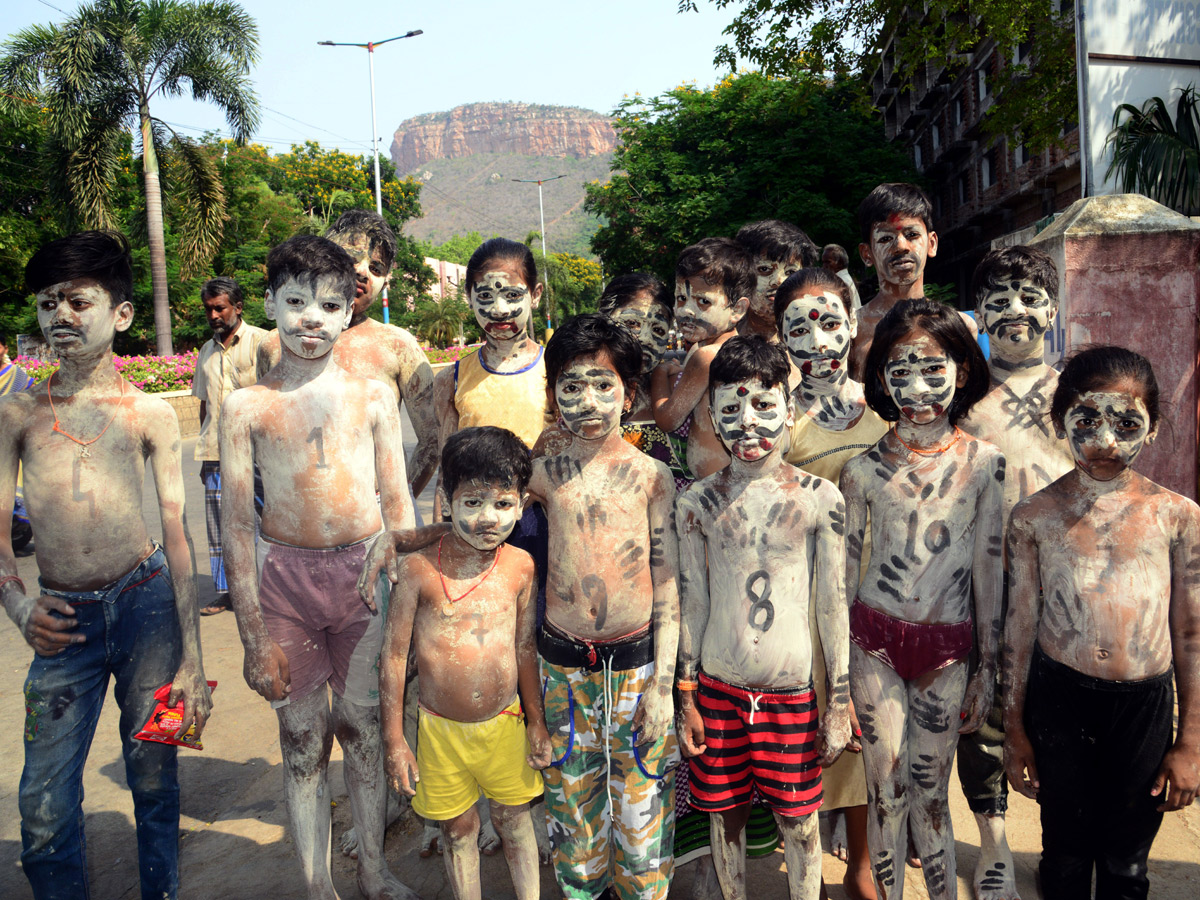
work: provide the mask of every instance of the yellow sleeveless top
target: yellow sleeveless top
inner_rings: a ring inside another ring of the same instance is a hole
[[[539,348],[538,357],[523,369],[513,372],[495,372],[486,367],[479,351],[459,360],[455,365],[454,404],[459,416],[459,427],[493,426],[506,428],[515,434],[531,449],[544,428],[554,420],[549,413],[546,391],[546,378],[543,348]]]

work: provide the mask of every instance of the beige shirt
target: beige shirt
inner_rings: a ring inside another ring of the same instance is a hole
[[[242,321],[232,337],[230,344],[227,348],[215,337],[205,343],[199,353],[192,386],[192,394],[206,402],[206,416],[201,426],[194,453],[195,461],[219,460],[218,432],[221,405],[226,397],[233,391],[256,383],[255,365],[257,349],[269,332]]]

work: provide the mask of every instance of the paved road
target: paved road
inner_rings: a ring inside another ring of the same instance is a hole
[[[207,676],[219,681],[212,720],[205,733],[203,752],[180,752],[182,795],[182,899],[303,897],[297,864],[286,832],[277,726],[266,704],[243,683],[242,655],[233,615],[224,614],[201,621]],[[116,736],[118,709],[110,697],[105,707],[85,773],[87,845],[93,898],[139,897],[133,813]],[[22,683],[32,652],[8,622],[0,622],[0,759],[9,760],[0,770],[0,899],[25,900],[32,896],[19,867],[20,838],[16,796],[22,757],[23,702]],[[1196,808],[1170,816],[1157,842],[1151,864],[1154,897],[1187,900],[1200,896],[1200,812]],[[389,830],[387,854],[394,871],[426,898],[450,897],[439,859],[418,859],[415,828],[403,822]],[[1022,893],[1028,899],[1035,896],[1034,875],[1040,842],[1035,804],[1015,796],[1010,817]],[[189,528],[197,551],[202,605],[214,595],[208,572],[199,464],[190,460],[194,439],[184,443]],[[957,831],[960,895],[967,898],[979,838],[954,782],[952,810]],[[755,900],[786,898],[781,853],[750,866],[749,879]],[[512,898],[511,886],[501,856],[483,860],[485,895],[489,898]],[[335,841],[349,815],[337,746],[329,784],[335,805]],[[344,899],[358,897],[351,865],[335,854],[335,884]],[[823,857],[832,900],[844,898],[840,885],[843,868],[832,856]],[[32,555],[19,558],[19,572],[29,585],[36,582],[37,569]],[[154,494],[148,478],[145,513],[153,534],[158,532]],[[687,897],[691,876],[688,866],[678,873],[671,897]],[[909,870],[909,897],[926,897],[918,872]],[[551,871],[543,868],[543,897],[556,897]],[[427,517],[432,504],[429,490],[418,505]],[[405,420],[406,453],[412,447],[412,429]]]

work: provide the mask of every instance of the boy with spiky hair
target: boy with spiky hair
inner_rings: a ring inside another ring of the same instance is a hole
[[[327,230],[325,236],[345,250],[356,264],[352,320],[335,345],[334,358],[339,366],[359,377],[380,381],[388,387],[398,408],[404,402],[418,443],[406,465],[414,498],[421,493],[437,468],[438,432],[433,403],[433,371],[416,337],[406,330],[379,322],[369,317],[368,313],[389,283],[398,248],[397,237],[385,220],[373,211],[353,208],[344,213]],[[257,368],[260,377],[280,360],[279,333],[271,332],[258,351]]]
[[[675,512],[681,535],[682,624],[677,682],[681,698],[681,745],[691,762],[692,805],[710,813],[715,868],[726,900],[745,900],[745,828],[755,787],[773,812],[784,841],[790,898],[816,900],[821,890],[820,845],[815,814],[822,801],[821,766],[834,763],[849,739],[848,619],[844,580],[844,506],[836,486],[784,463],[780,442],[793,423],[788,387],[789,360],[782,347],[751,336],[728,341],[712,360],[710,393],[713,424],[732,456],[729,467],[692,485],[678,500]],[[812,680],[812,640],[810,636],[810,591],[816,591],[816,620],[827,663],[827,709],[821,725]]]
[[[169,682],[171,703],[184,702],[178,734],[202,731],[212,705],[201,658],[193,551],[185,522],[179,426],[170,405],[131,386],[114,368],[112,350],[115,333],[129,329],[133,317],[131,260],[127,241],[120,234],[94,231],[70,235],[40,247],[25,267],[26,286],[35,293],[39,327],[61,366],[41,390],[33,388],[0,399],[0,521],[10,521],[19,464],[23,468],[25,500],[36,539],[39,585],[29,591],[18,576],[7,524],[0,531],[0,590],[6,611],[36,653],[25,683],[25,764],[19,791],[24,872],[37,898],[86,897],[88,888],[82,825],[83,771],[111,676],[114,680],[125,768],[137,822],[138,862],[143,896],[176,898],[178,886],[179,787],[175,746],[134,739],[155,710],[155,690]],[[151,541],[142,515],[145,462],[150,461],[163,531],[163,547]]]
[[[353,820],[359,838],[358,887],[371,900],[415,896],[389,873],[382,853],[386,792],[379,721],[378,660],[384,625],[374,597],[366,603],[357,594],[357,580],[371,542],[382,528],[413,527],[413,512],[404,483],[400,422],[394,396],[379,382],[358,377],[339,367],[330,351],[355,310],[355,262],[345,250],[323,237],[296,236],[273,249],[268,258],[267,316],[277,321],[281,361],[255,384],[230,394],[222,409],[220,448],[225,480],[222,512],[228,579],[245,655],[244,674],[249,685],[271,702],[278,715],[290,825],[310,898],[334,897],[329,868],[330,824],[326,772],[334,733],[343,747]],[[261,470],[265,499],[256,549],[253,486],[253,463]]]
[[[758,335],[771,342],[778,340],[774,315],[774,298],[776,290],[786,278],[801,268],[817,264],[817,248],[805,232],[793,224],[774,219],[768,219],[749,223],[741,227],[734,238],[747,249],[753,258],[756,280],[756,287],[745,317],[738,325],[738,333],[743,336]]]
[[[714,431],[708,411],[708,374],[711,361],[722,344],[736,334],[737,325],[746,315],[756,283],[752,256],[740,243],[730,238],[706,238],[682,251],[676,266],[675,304],[675,322],[681,337],[690,347],[682,371],[673,383],[666,366],[659,366],[652,379],[652,405],[656,424],[665,431],[674,432],[687,425],[687,466],[698,479],[704,477],[728,465],[729,457]]]

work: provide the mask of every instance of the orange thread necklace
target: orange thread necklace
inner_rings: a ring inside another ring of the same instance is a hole
[[[121,390],[119,402],[111,418],[101,431],[91,440],[84,441],[61,428],[57,412],[54,405],[50,387],[53,379],[53,374],[47,381],[47,395],[54,421],[51,430],[64,436],[80,446],[80,458],[89,458],[91,454],[88,447],[96,442],[104,435],[115,420],[124,402],[126,393],[125,389],[126,383],[125,379],[121,378]]]
[[[503,545],[497,546],[492,565],[484,575],[471,587],[465,592],[456,598],[450,596],[442,566],[442,547],[446,535],[442,535],[438,543],[437,568],[444,596],[448,603],[444,605],[442,610],[445,615],[452,615],[453,605],[462,600],[487,580],[496,567]]]
[[[960,438],[962,434],[961,430],[955,425],[953,433],[945,443],[939,446],[927,449],[920,449],[909,444],[899,435],[897,427],[893,426],[891,430],[895,438],[906,448],[913,453],[924,456],[931,456],[945,451],[955,444]]]

